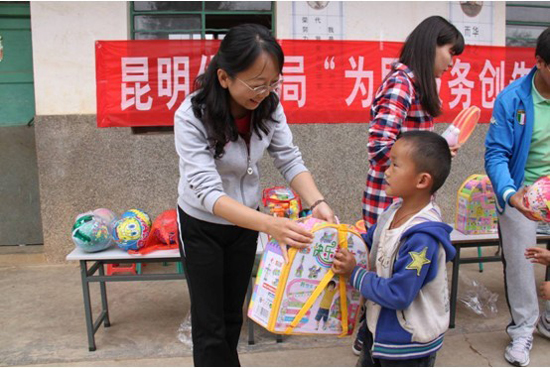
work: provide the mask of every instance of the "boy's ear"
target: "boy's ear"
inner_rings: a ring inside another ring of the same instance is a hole
[[[416,184],[417,189],[426,190],[424,189],[429,189],[431,188],[433,183],[433,179],[431,175],[429,173],[423,172],[419,174],[418,173],[417,180],[417,186]]]
[[[536,65],[538,69],[543,69],[545,67],[545,63],[543,59],[539,56],[537,54],[536,59]]]
[[[218,80],[223,89],[227,89],[228,87],[229,76],[226,71],[225,71],[222,69],[217,69],[217,74]]]

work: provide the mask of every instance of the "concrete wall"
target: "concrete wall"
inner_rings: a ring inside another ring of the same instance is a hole
[[[38,116],[36,123],[36,134],[45,252],[49,262],[63,262],[66,255],[74,247],[70,238],[70,230],[77,214],[101,207],[107,207],[119,214],[133,207],[144,209],[154,218],[163,211],[175,206],[177,198],[178,169],[172,134],[147,135],[132,135],[127,128],[96,129],[94,115],[66,116]],[[296,144],[301,148],[306,164],[314,176],[319,187],[341,220],[346,223],[354,223],[361,218],[361,202],[367,167],[367,124],[319,124],[314,126],[291,125]],[[478,128],[453,163],[451,175],[444,187],[439,191],[437,199],[447,222],[453,222],[456,203],[456,191],[467,176],[474,173],[483,173],[483,142],[488,125],[483,125]],[[269,156],[265,154],[260,167],[263,174],[261,183],[262,187],[286,184],[275,169]],[[439,124],[436,129],[441,132],[447,124]]]
[[[70,229],[77,214],[105,206],[119,214],[132,207],[142,208],[154,218],[161,212],[176,205],[178,170],[172,134],[146,135],[132,135],[129,128],[96,129],[96,120],[94,41],[128,39],[128,23],[127,4],[122,2],[32,2],[31,7],[37,108],[36,139],[40,186],[40,196],[46,258],[51,262],[63,262],[66,254],[74,247],[70,238]],[[301,148],[306,162],[325,196],[343,222],[354,222],[361,218],[361,199],[367,168],[367,123],[351,124],[291,126],[296,142]],[[432,14],[447,15],[448,2],[392,3],[371,2],[367,3],[345,3],[346,39],[364,39],[402,41],[418,22]],[[454,162],[451,176],[437,197],[447,222],[453,221],[457,188],[469,174],[483,172],[483,140],[488,126],[480,126]],[[279,2],[277,6],[277,26],[279,39],[291,37],[291,3]],[[263,174],[262,187],[284,184],[267,155],[261,166]],[[446,125],[440,124],[436,129],[441,132]],[[504,22],[504,17],[494,19]]]

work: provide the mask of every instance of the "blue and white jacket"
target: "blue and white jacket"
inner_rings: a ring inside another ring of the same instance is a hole
[[[379,244],[387,223],[400,205],[397,201],[381,214],[376,225],[370,228],[364,238],[370,249],[370,269],[376,271],[367,271],[360,267],[355,268],[350,279],[350,284],[360,291],[366,300],[367,318],[367,325],[374,338],[371,357],[393,360],[411,359],[425,357],[437,351],[442,346],[444,333],[448,329],[450,312],[446,270],[445,263],[453,259],[456,252],[450,241],[451,227],[440,221],[441,217],[438,206],[429,205],[406,224],[404,231],[395,244]]]
[[[505,204],[509,202],[510,197],[520,188],[524,180],[525,168],[530,147],[534,123],[534,108],[532,94],[532,81],[537,70],[535,66],[529,74],[513,82],[498,95],[495,101],[491,122],[486,138],[485,169],[491,181],[497,200],[497,208],[500,213],[504,212]]]

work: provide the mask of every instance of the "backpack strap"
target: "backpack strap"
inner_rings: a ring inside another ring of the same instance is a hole
[[[286,329],[285,334],[291,334],[294,328],[296,327],[303,317],[312,306],[334,276],[335,275],[331,268],[325,275],[306,302],[302,307],[294,319]],[[340,292],[340,303],[341,317],[342,333],[340,337],[346,336],[348,333],[348,313],[346,291],[346,280],[344,276],[339,276]],[[336,227],[338,231],[338,244],[340,248],[348,248],[347,237],[347,233],[348,227],[345,225],[331,225],[331,227]]]

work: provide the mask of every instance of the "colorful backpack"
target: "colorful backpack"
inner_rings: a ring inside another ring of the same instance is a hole
[[[487,175],[475,174],[468,177],[463,183],[459,189],[457,195],[457,205],[455,225],[456,229],[464,234],[488,234],[497,232],[497,219],[495,201],[495,197],[491,183]]]
[[[274,240],[269,240],[262,257],[247,315],[257,323],[272,332],[280,334],[336,334],[342,336],[351,335],[358,317],[360,296],[360,292],[349,285],[348,280],[341,276],[336,276],[331,269],[334,256],[338,249],[347,247],[354,255],[358,265],[366,269],[368,264],[368,250],[360,234],[353,226],[342,224],[330,224],[317,219],[309,218],[297,220],[307,229],[311,230],[314,235],[312,246],[304,249],[290,248],[288,252],[289,256],[289,263],[285,264],[279,244]]]

